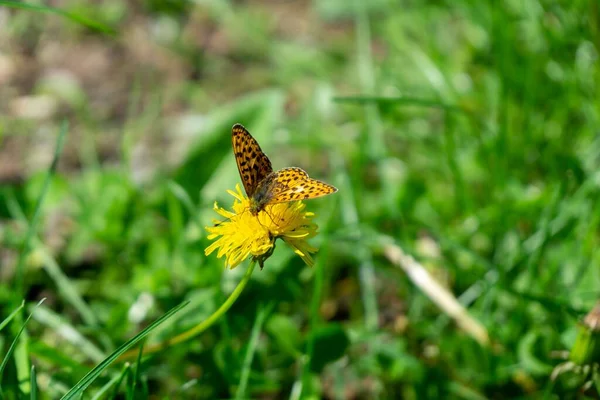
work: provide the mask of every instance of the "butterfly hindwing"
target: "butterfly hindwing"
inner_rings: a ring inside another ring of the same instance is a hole
[[[238,168],[248,198],[253,196],[260,182],[264,180],[267,176],[273,172],[271,162],[261,149],[258,143],[241,124],[235,124],[232,129],[232,144],[234,154]]]
[[[300,168],[292,167],[280,170],[276,172],[271,186],[271,195],[269,203],[270,204],[309,199],[320,197],[336,192],[338,188],[318,180],[310,178],[306,172]]]

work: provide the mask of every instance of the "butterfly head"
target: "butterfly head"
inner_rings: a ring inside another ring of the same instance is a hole
[[[259,212],[263,209],[264,209],[264,205],[261,204],[257,202],[252,198],[249,198],[249,210],[252,215],[257,216]]]

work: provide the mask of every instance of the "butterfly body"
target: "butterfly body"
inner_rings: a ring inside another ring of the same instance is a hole
[[[273,172],[259,182],[254,193],[249,197],[250,205],[250,212],[254,215],[256,215],[265,208],[266,205],[269,204],[273,197],[273,187],[275,184],[276,173]]]
[[[335,187],[326,183],[310,178],[306,172],[296,167],[287,168],[277,171],[273,171],[270,161],[261,149],[257,142],[241,124],[235,124],[232,129],[232,146],[240,175],[250,202],[250,212],[254,215],[265,209],[267,205],[314,198],[337,192]]]

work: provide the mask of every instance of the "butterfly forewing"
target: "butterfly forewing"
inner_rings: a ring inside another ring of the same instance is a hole
[[[296,167],[282,169],[276,172],[272,186],[271,192],[272,196],[269,202],[271,204],[316,198],[337,192],[337,188],[333,186],[318,180],[310,178],[304,170]]]
[[[269,159],[262,151],[258,143],[241,124],[235,124],[232,129],[232,144],[234,154],[238,168],[248,198],[253,196],[260,182],[264,180],[273,170]]]

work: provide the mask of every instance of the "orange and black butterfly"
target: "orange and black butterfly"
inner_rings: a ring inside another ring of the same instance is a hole
[[[285,168],[278,171],[273,171],[270,160],[264,153],[257,142],[241,124],[235,124],[232,129],[232,145],[239,172],[247,195],[250,202],[250,212],[255,216],[268,205],[286,202],[310,199],[328,195],[336,192],[337,188],[321,181],[310,178],[305,171],[297,167]]]

